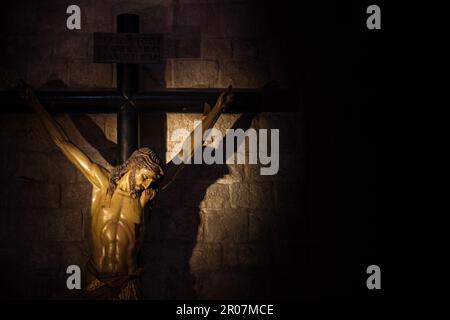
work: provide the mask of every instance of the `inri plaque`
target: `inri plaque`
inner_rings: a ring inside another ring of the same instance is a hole
[[[96,32],[94,35],[94,62],[101,63],[160,63],[162,60],[163,34],[149,34],[127,33],[104,33]]]

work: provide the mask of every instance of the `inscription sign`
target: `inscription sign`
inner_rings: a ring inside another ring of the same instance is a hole
[[[158,63],[162,61],[163,34],[149,34],[127,33],[104,33],[96,32],[94,35],[94,62],[101,63]]]

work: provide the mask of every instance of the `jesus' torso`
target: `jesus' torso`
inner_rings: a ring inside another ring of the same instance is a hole
[[[91,258],[98,272],[103,275],[124,275],[133,274],[136,270],[136,255],[142,241],[144,225],[143,220],[143,210],[138,199],[134,199],[128,194],[118,188],[114,192],[112,197],[106,196],[106,188],[101,188],[93,187],[91,210],[92,224],[91,228],[92,246],[92,254]]]

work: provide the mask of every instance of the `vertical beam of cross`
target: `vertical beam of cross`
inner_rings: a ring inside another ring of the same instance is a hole
[[[128,99],[132,97],[138,90],[138,64],[128,63],[117,63],[117,89],[128,101],[123,104],[120,109],[117,116],[117,122],[118,164],[125,162],[129,157],[133,151],[137,149],[139,145],[139,114],[135,108]],[[117,33],[139,33],[139,16],[135,14],[121,14],[117,16]]]

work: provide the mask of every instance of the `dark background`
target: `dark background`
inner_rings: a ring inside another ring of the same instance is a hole
[[[379,206],[386,203],[380,179],[384,162],[381,142],[383,126],[387,123],[384,114],[389,114],[387,102],[383,100],[387,81],[387,35],[390,25],[390,12],[383,7],[382,3],[372,3],[381,6],[382,18],[382,30],[368,30],[365,25],[366,15],[362,14],[371,2],[320,2],[315,4],[305,3],[290,7],[288,11],[284,6],[272,6],[271,13],[276,12],[277,19],[272,22],[277,33],[287,29],[298,31],[289,37],[299,39],[296,45],[292,44],[293,59],[301,55],[306,73],[299,74],[298,80],[305,108],[308,152],[308,161],[306,165],[309,221],[312,225],[323,224],[325,229],[320,246],[312,253],[318,261],[309,270],[313,276],[308,280],[308,288],[314,288],[317,292],[334,291],[337,295],[350,289],[352,297],[373,297],[380,293],[367,290],[361,281],[364,277],[367,265],[376,264],[382,268],[388,265],[383,252],[385,236],[382,231],[381,212],[389,210]],[[387,291],[389,275],[383,273],[382,288]],[[295,27],[287,27],[291,22]]]

